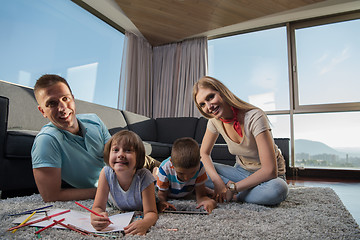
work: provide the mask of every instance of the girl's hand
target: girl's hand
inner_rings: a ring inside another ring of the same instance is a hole
[[[209,198],[209,199],[203,201],[196,207],[197,209],[201,207],[202,205],[206,211],[210,214],[214,208],[216,208],[217,205],[215,200]]]
[[[138,220],[134,222],[133,222],[124,228],[124,230],[125,234],[136,235],[145,235],[150,227],[146,225],[143,219],[142,220]]]
[[[100,231],[105,228],[110,224],[108,216],[109,215],[105,212],[103,212],[99,214],[103,216],[101,217],[94,215],[96,214],[91,214],[91,223],[94,228],[98,231]]]

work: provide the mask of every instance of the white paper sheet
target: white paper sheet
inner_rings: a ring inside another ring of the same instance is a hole
[[[109,218],[113,223],[106,228],[101,231],[97,231],[92,227],[90,219],[90,212],[83,212],[72,210],[70,212],[54,217],[48,220],[42,221],[29,226],[45,227],[53,223],[53,220],[59,220],[65,217],[64,224],[70,224],[87,231],[97,233],[101,233],[121,231],[129,224],[133,216],[134,212],[129,212],[110,216]],[[35,215],[27,222],[29,222],[46,217],[45,213],[40,213]],[[28,215],[24,215],[14,220],[13,223],[19,224],[25,220],[30,214]],[[49,216],[66,210],[68,209],[54,209],[47,212]],[[55,225],[54,228],[64,228],[63,226],[59,225]]]

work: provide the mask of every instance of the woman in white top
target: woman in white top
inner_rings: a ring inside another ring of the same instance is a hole
[[[205,76],[196,83],[193,88],[193,96],[195,103],[202,115],[209,119],[206,131],[203,138],[201,148],[201,159],[211,180],[208,186],[214,189],[215,198],[218,202],[229,201],[233,199],[243,202],[247,202],[265,205],[275,205],[285,200],[288,193],[288,189],[285,177],[285,161],[280,151],[274,142],[268,120],[266,114],[260,109],[250,104],[243,101],[237,97],[223,84],[218,80],[209,76]],[[211,151],[220,133],[226,142],[230,153],[236,156],[236,163],[234,167],[213,162],[211,158]]]

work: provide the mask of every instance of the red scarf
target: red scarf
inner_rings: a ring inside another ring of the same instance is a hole
[[[239,111],[238,109],[231,106],[231,108],[233,112],[233,118],[231,119],[226,119],[220,118],[221,121],[225,123],[230,123],[234,122],[233,126],[235,130],[239,135],[241,137],[243,137],[242,131],[240,123],[237,119],[238,111]]]

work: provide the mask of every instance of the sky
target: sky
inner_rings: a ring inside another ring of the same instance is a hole
[[[117,99],[124,39],[124,35],[77,5],[69,0],[38,0],[34,1],[22,0],[15,1],[2,1],[0,11],[0,28],[3,34],[0,38],[0,79],[32,87],[41,75],[47,73],[59,74],[67,79],[72,87],[75,98],[117,108]]]
[[[32,87],[38,77],[45,73],[59,74],[68,80],[76,98],[116,108],[118,101],[118,90],[124,41],[124,35],[100,20],[69,0],[39,0],[35,1],[23,0],[3,1],[0,10],[0,28],[2,32],[0,39],[0,80],[12,82]],[[224,82],[237,96],[267,111],[274,110],[289,110],[289,81],[287,52],[286,27],[278,28],[219,39],[209,40],[209,74]],[[300,99],[300,104],[311,104],[341,102],[360,102],[360,56],[360,20],[296,30],[296,38]],[[360,149],[360,125],[360,112],[346,113],[308,114],[298,115],[295,119],[295,138],[320,141],[334,148],[350,147]],[[290,124],[288,116],[269,116],[273,125],[275,137],[290,137]]]

